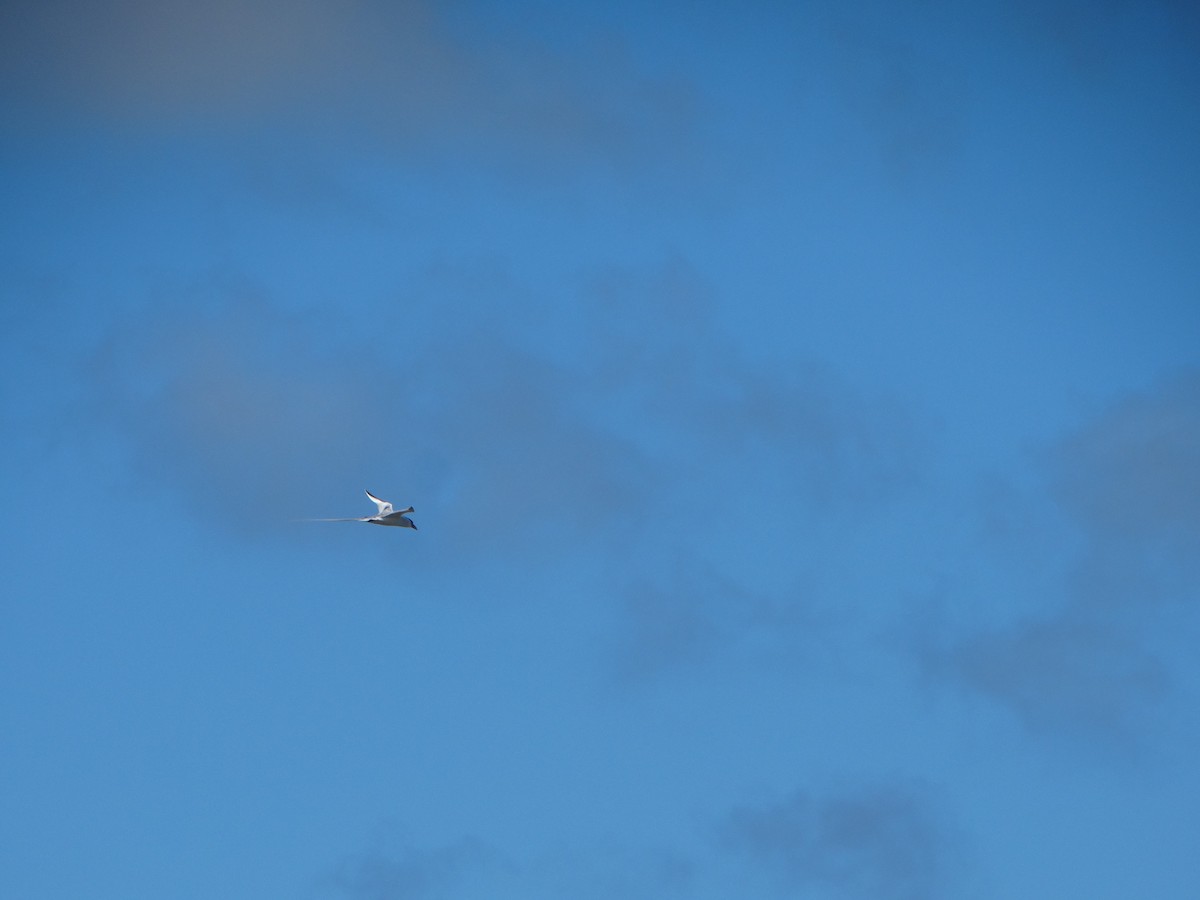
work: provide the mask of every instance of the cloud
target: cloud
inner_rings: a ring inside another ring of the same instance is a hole
[[[611,267],[593,272],[584,288],[591,341],[586,349],[597,385],[622,407],[640,418],[642,439],[662,445],[680,439],[695,462],[716,468],[729,460],[777,465],[790,490],[802,492],[807,500],[834,505],[878,502],[915,483],[921,453],[907,407],[889,397],[856,389],[830,368],[814,361],[754,359],[726,338],[715,319],[716,298],[695,265],[674,257],[657,266],[640,269]]]
[[[1044,611],[955,638],[920,639],[918,652],[928,674],[993,698],[1016,713],[1025,726],[1040,734],[1065,734],[1135,745],[1158,725],[1157,715],[1176,688],[1173,670],[1157,649],[1160,636],[1195,618],[1200,579],[1200,479],[1194,460],[1200,459],[1200,375],[1192,372],[1159,382],[1147,390],[1119,400],[1040,455],[1045,495],[1056,507],[1061,525],[1043,537],[1061,548],[1075,547],[1042,603]]]
[[[249,112],[295,91],[312,90],[311,76],[322,67],[350,61],[352,33],[363,6],[333,4],[320,0],[287,3],[268,1],[250,6],[222,0],[200,7],[175,0],[158,3],[144,2],[78,4],[67,0],[51,0],[44,4],[6,7],[6,81],[19,83],[41,95],[75,100],[106,113],[168,114],[184,110],[195,113],[219,108]]]
[[[702,871],[702,864],[684,851],[656,846],[630,846],[605,840],[599,845],[588,848],[576,848],[558,852],[538,861],[529,873],[531,884],[520,896],[545,896],[547,900],[569,896],[581,900],[607,900],[616,896],[633,900],[659,900],[695,897]]]
[[[721,829],[725,846],[752,864],[769,871],[780,896],[820,892],[821,896],[845,898],[929,898],[946,895],[947,844],[929,799],[917,788],[891,785],[823,795],[797,791],[777,802],[736,808],[728,816]]]
[[[1180,561],[1200,557],[1200,445],[1200,373],[1190,372],[1156,384],[1152,389],[1121,400],[1046,454],[1053,497],[1091,540],[1104,545],[1120,544],[1126,551],[1139,552],[1155,547],[1179,555]]]
[[[507,865],[497,852],[476,838],[464,838],[427,851],[407,846],[392,854],[378,849],[343,859],[332,874],[317,880],[322,893],[359,900],[430,900],[452,896],[484,896],[473,892],[474,885],[502,874]]]
[[[1019,3],[1004,11],[1014,18],[1032,44],[1046,46],[1077,75],[1094,82],[1116,78],[1131,64],[1140,65],[1146,56],[1154,56],[1158,62],[1171,59],[1179,74],[1193,82],[1200,73],[1195,64],[1196,51],[1200,43],[1200,17],[1194,4],[1181,0],[1154,0],[1148,3],[1129,0],[1106,0],[1100,3],[1085,3],[1078,0],[1057,0],[1050,3]]]
[[[725,564],[724,554],[746,558],[742,551],[696,544],[696,529],[724,533],[767,520],[782,526],[765,530],[773,547],[783,547],[796,523],[830,515],[862,516],[908,491],[919,479],[921,448],[909,411],[894,399],[854,388],[829,367],[811,361],[756,359],[723,334],[714,311],[718,299],[697,268],[681,258],[669,258],[657,266],[595,269],[582,285],[580,330],[587,335],[576,356],[581,394],[599,417],[617,424],[647,458],[657,463],[662,491],[644,511],[650,517],[640,539],[653,547],[653,559],[613,587],[615,632],[611,659],[613,678],[625,685],[718,661],[752,656],[756,662],[792,655],[818,618],[809,604],[792,589],[766,591],[746,586]]]
[[[552,46],[500,21],[478,22],[470,9],[412,0],[400,3],[266,0],[252,5],[226,0],[197,5],[178,0],[82,3],[51,0],[44,4],[7,5],[0,34],[0,81],[16,109],[30,97],[109,120],[151,127],[238,129],[273,124],[325,141],[334,135],[409,153],[408,159],[438,165],[469,159],[540,171],[560,164],[601,163],[623,169],[655,159],[679,164],[700,110],[693,89],[683,80],[645,73],[612,33],[604,40],[577,34]]]
[[[948,648],[926,648],[924,658],[927,675],[946,677],[1005,705],[1034,733],[1077,735],[1091,740],[1098,737],[1126,742],[1149,723],[1151,711],[1164,699],[1170,682],[1164,665],[1138,640],[1095,618],[1082,608],[1070,607],[1054,617],[1019,622],[1009,627],[974,634],[958,641]]]
[[[702,559],[679,560],[672,577],[637,581],[619,592],[618,623],[614,653],[614,673],[620,682],[633,683],[674,671],[707,664],[746,649],[760,659],[772,657],[802,639],[817,617],[800,602],[787,603],[762,596],[712,570]]]
[[[540,302],[492,278],[477,286],[482,311],[456,302],[425,303],[418,291],[392,310],[374,312],[371,334],[361,334],[355,317],[287,311],[254,285],[232,277],[178,285],[157,308],[117,317],[81,375],[90,388],[88,413],[126,440],[139,475],[182,492],[190,508],[243,529],[293,517],[354,514],[346,506],[364,487],[384,495],[419,491],[420,497],[389,497],[440,517],[439,531],[473,554],[577,545],[612,546],[616,535],[640,535],[664,552],[711,499],[688,479],[717,476],[732,464],[769,465],[782,477],[776,496],[798,491],[826,504],[872,503],[891,494],[907,477],[911,460],[905,430],[875,411],[888,409],[817,369],[804,383],[725,346],[703,306],[688,310],[684,323],[670,304],[688,308],[700,294],[698,275],[677,263],[619,286],[603,310],[588,287],[579,294],[586,324],[579,333],[541,313]],[[403,353],[378,345],[380,333],[405,334]],[[458,270],[430,273],[434,287],[457,284]],[[662,289],[658,306],[638,307]],[[520,527],[496,527],[517,514]],[[592,328],[592,316],[616,325]]]
[[[573,376],[497,333],[482,333],[468,326],[414,336],[414,346],[401,356],[365,349],[346,328],[319,316],[286,313],[249,288],[208,284],[172,311],[118,321],[86,370],[93,389],[91,412],[129,444],[138,474],[183,493],[190,508],[239,529],[256,529],[304,515],[355,515],[364,487],[440,518],[444,552],[486,553],[519,547],[562,547],[562,539],[601,533],[638,505],[647,470],[638,452],[618,436],[598,429],[573,412],[569,399]],[[522,526],[500,528],[516,511]]]
[[[829,25],[832,54],[827,72],[834,96],[866,127],[890,174],[904,178],[920,174],[944,171],[959,151],[969,100],[962,63],[946,54],[943,46],[922,44],[910,37],[896,37],[902,31],[890,17],[873,14],[857,20],[839,5]],[[930,8],[914,13],[911,7],[905,13],[916,18],[908,27],[915,33],[928,30],[954,31],[958,23],[944,18],[932,23],[919,18],[930,13]]]
[[[668,844],[566,834],[555,836],[552,849],[519,857],[472,836],[420,849],[409,843],[345,857],[331,872],[315,879],[319,895],[361,900],[456,900],[516,896],[532,900],[632,898],[705,898],[816,895],[831,898],[901,898],[913,900],[953,896],[963,862],[960,847],[927,789],[917,784],[892,782],[810,792],[798,789],[774,801],[738,805],[697,825],[693,834]]]
[[[666,590],[651,584],[636,584],[623,591],[618,609],[621,621],[615,664],[617,675],[623,681],[638,680],[661,670],[708,660],[722,635],[718,619],[721,604],[729,602],[725,596],[712,597],[712,591]]]
[[[605,900],[612,897],[651,900],[669,897],[691,897],[699,864],[684,853],[656,847],[637,847],[606,840],[583,846],[561,846],[553,851],[519,860],[478,838],[464,837],[433,848],[420,849],[408,844],[385,850],[381,848],[345,857],[332,872],[315,879],[317,896],[365,900],[457,900],[513,897],[552,900],[566,896],[583,900]]]
[[[287,518],[303,514],[302,507],[313,500],[313,486],[347,468],[366,474],[381,468],[380,448],[364,437],[380,410],[389,410],[402,387],[390,373],[366,370],[315,340],[311,326],[281,313],[250,287],[203,286],[191,291],[182,306],[153,315],[116,321],[102,347],[87,364],[93,413],[129,442],[138,475],[182,491],[191,507],[234,523],[256,523],[271,515]]]

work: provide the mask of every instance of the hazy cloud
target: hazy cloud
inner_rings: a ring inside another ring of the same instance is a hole
[[[361,900],[431,900],[449,897],[486,896],[478,891],[478,884],[502,873],[508,864],[492,849],[476,838],[464,838],[450,844],[429,850],[420,850],[410,847],[387,853],[377,850],[345,858],[331,874],[318,881],[322,894]]]
[[[582,839],[577,835],[560,835],[553,849],[518,859],[473,837],[418,851],[410,845],[349,856],[316,882],[320,895],[365,900],[470,900],[498,897],[595,900],[613,898],[708,900],[727,897],[804,896],[922,900],[953,895],[963,861],[957,840],[948,830],[936,805],[924,787],[897,782],[810,792],[797,790],[776,801],[741,805],[700,825],[693,837],[675,845],[630,843],[619,838]]]
[[[900,403],[853,388],[826,366],[804,361],[754,360],[723,334],[714,312],[718,300],[698,270],[679,258],[646,269],[610,268],[593,272],[584,285],[581,368],[590,374],[580,383],[594,409],[618,422],[627,422],[645,456],[657,461],[669,488],[649,511],[656,513],[653,573],[615,588],[617,628],[613,659],[615,678],[628,682],[745,653],[761,658],[788,654],[815,616],[799,596],[766,596],[722,575],[719,558],[691,543],[695,531],[738,527],[727,505],[745,506],[748,498],[738,495],[737,475],[750,470],[774,479],[774,488],[763,502],[763,514],[802,517],[850,509],[858,513],[893,498],[917,482],[921,453],[915,427]]]
[[[1200,559],[1200,421],[1200,374],[1191,371],[1118,402],[1048,453],[1052,495],[1093,541],[1105,544],[1120,543],[1133,553],[1155,546],[1167,552],[1178,553],[1180,561]]]
[[[686,852],[657,846],[631,846],[618,838],[602,840],[590,845],[570,845],[535,859],[522,868],[520,889],[513,891],[513,896],[554,900],[565,897],[581,900],[607,900],[616,897],[644,900],[688,899],[697,896],[697,888],[704,882],[701,863]]]
[[[830,25],[833,53],[829,68],[832,91],[869,130],[890,173],[904,178],[925,171],[942,171],[958,151],[969,101],[967,74],[959,61],[918,38],[923,30],[955,30],[962,27],[950,17],[931,22],[922,19],[937,8],[906,7],[902,15],[911,16],[919,23],[917,29],[903,29],[910,38],[898,40],[896,24],[892,17],[874,14],[857,21],[839,6]]]
[[[200,6],[172,0],[161,2],[104,2],[88,4],[51,0],[41,4],[9,4],[5,9],[5,80],[44,96],[72,100],[108,113],[153,115],[225,111],[252,112],[284,97],[315,88],[313,76],[323,68],[352,61],[352,35],[361,25],[362,5],[310,0],[289,3],[268,1],[250,6],[222,0]],[[409,6],[412,24],[419,23],[415,4]]]
[[[156,126],[221,127],[286,123],[313,137],[339,135],[384,142],[387,148],[408,150],[430,163],[462,158],[544,168],[563,161],[598,160],[620,167],[681,158],[699,107],[687,83],[641,71],[613,34],[607,40],[575,34],[572,47],[535,41],[525,32],[505,29],[504,22],[474,23],[470,7],[409,0],[400,3],[267,0],[249,5],[226,0],[197,5],[175,0],[80,4],[53,0],[43,4],[8,4],[0,30],[0,79],[15,102],[32,95],[120,121]]]
[[[777,465],[789,489],[819,503],[875,502],[914,482],[919,460],[917,433],[905,407],[886,396],[869,394],[846,383],[831,369],[810,361],[753,360],[723,334],[714,314],[717,299],[695,266],[678,258],[645,270],[610,269],[595,273],[585,287],[596,381],[612,398],[641,417],[647,439],[683,437],[693,448],[697,463],[755,459]]]
[[[182,490],[192,506],[245,525],[271,515],[293,517],[316,498],[310,493],[335,470],[377,471],[381,463],[380,445],[367,439],[378,416],[375,442],[389,438],[388,416],[402,387],[389,372],[365,371],[332,348],[313,340],[312,328],[279,312],[251,289],[218,287],[197,289],[197,306],[164,310],[136,321],[119,320],[86,372],[95,389],[93,410],[131,441],[139,473]]]
[[[1011,708],[1031,731],[1127,741],[1150,721],[1154,709],[1168,689],[1168,676],[1164,666],[1142,643],[1075,606],[1054,617],[1018,623],[1010,627],[976,634],[943,649],[926,649],[924,660],[929,675],[950,678]]]
[[[432,849],[418,850],[409,845],[386,851],[380,849],[343,859],[333,872],[316,880],[317,896],[367,900],[485,900],[498,897],[519,897],[531,900],[557,900],[566,896],[583,900],[607,900],[612,897],[651,900],[668,897],[692,898],[698,864],[685,854],[661,848],[634,847],[603,841],[591,846],[571,846],[519,861],[474,838],[463,838]]]
[[[605,307],[587,290],[580,299],[589,325],[576,335],[564,324],[544,350],[526,327],[537,315],[537,302],[526,298],[511,316],[466,314],[446,302],[424,309],[418,297],[379,327],[407,336],[399,355],[356,332],[353,318],[287,312],[251,284],[227,279],[182,287],[154,313],[119,317],[86,369],[93,411],[130,439],[140,473],[181,488],[194,506],[249,528],[272,510],[277,517],[354,514],[350,503],[364,486],[379,492],[420,490],[426,512],[435,504],[447,532],[475,547],[560,546],[562,539],[605,540],[618,527],[646,532],[651,508],[672,529],[711,498],[687,480],[723,470],[731,461],[768,464],[780,472],[782,493],[795,492],[826,503],[873,502],[907,481],[912,460],[907,423],[885,403],[862,397],[831,374],[814,368],[807,379],[751,361],[725,343],[701,303],[690,309],[702,284],[695,273],[674,263],[666,271],[623,283],[609,292]],[[494,310],[509,300],[510,289],[491,284],[479,302]],[[496,530],[517,509],[522,527]]]
[[[1196,51],[1200,41],[1200,16],[1195,5],[1185,0],[1154,0],[1147,2],[1132,0],[1104,0],[1098,3],[1087,3],[1080,0],[1056,0],[1049,3],[1017,3],[1005,11],[1016,16],[1025,33],[1052,50],[1076,74],[1094,80],[1113,78],[1125,71],[1130,64],[1139,64],[1147,53],[1176,63],[1176,71],[1193,81],[1200,73],[1195,63]]]
[[[957,639],[924,644],[920,652],[929,673],[955,681],[1004,703],[1035,731],[1082,734],[1128,742],[1153,725],[1156,710],[1172,689],[1172,670],[1155,651],[1156,634],[1171,622],[1181,624],[1194,612],[1200,584],[1200,423],[1200,376],[1188,373],[1121,400],[1066,437],[1042,456],[1047,491],[1073,534],[1047,535],[1065,548],[1074,540],[1081,546],[1056,580],[1060,596],[1046,596],[1046,612]]]
[[[893,785],[822,796],[798,791],[776,803],[740,807],[732,811],[721,829],[726,845],[750,862],[768,868],[781,897],[818,891],[824,896],[847,898],[928,898],[947,895],[943,873],[945,841],[929,800],[918,790]]]
[[[496,334],[464,329],[429,335],[399,357],[363,349],[331,322],[283,312],[250,290],[205,289],[204,313],[181,307],[138,322],[120,321],[87,372],[95,390],[92,409],[130,440],[139,472],[183,491],[190,504],[244,528],[306,515],[356,515],[364,486],[383,494],[419,492],[420,497],[392,497],[438,514],[444,531],[463,542],[500,548],[593,533],[639,501],[646,471],[638,453],[618,436],[598,430],[573,412],[569,399],[573,376]],[[519,529],[496,527],[518,509],[525,524]]]
[[[681,559],[672,570],[633,584],[620,591],[617,608],[618,624],[613,662],[616,677],[622,682],[635,682],[670,672],[731,658],[740,661],[744,653],[762,662],[796,651],[804,642],[812,639],[813,626],[818,624],[818,617],[798,599],[787,602],[762,596],[715,572],[703,559]]]

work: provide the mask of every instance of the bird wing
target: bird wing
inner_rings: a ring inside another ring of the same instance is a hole
[[[369,521],[372,517],[361,517],[357,518],[308,518],[300,521],[321,522],[358,522]]]
[[[382,516],[390,514],[393,510],[392,504],[375,496],[368,491],[365,491],[366,495],[377,505],[378,509],[377,515]]]

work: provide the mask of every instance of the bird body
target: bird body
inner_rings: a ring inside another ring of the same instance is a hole
[[[381,499],[366,491],[367,497],[377,505],[377,513],[372,516],[353,518],[316,519],[309,521],[335,521],[364,522],[378,525],[410,528],[417,531],[417,527],[406,514],[414,512],[414,508],[410,506],[402,510],[394,510],[392,503]]]

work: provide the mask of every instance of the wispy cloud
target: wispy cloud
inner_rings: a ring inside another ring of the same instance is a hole
[[[1155,712],[1174,688],[1171,667],[1155,649],[1162,628],[1194,619],[1200,582],[1200,480],[1195,462],[1200,456],[1200,377],[1189,372],[1117,402],[1041,455],[1047,495],[1056,504],[1067,532],[1051,536],[1063,547],[1080,546],[1056,580],[1058,594],[1045,597],[1044,611],[968,635],[925,643],[920,650],[928,672],[989,696],[1013,710],[1028,727],[1041,733],[1075,734],[1132,744],[1155,723]]]
[[[811,794],[800,790],[774,803],[739,807],[731,812],[721,829],[727,846],[750,862],[769,871],[780,897],[815,891],[837,898],[930,898],[950,895],[946,850],[950,846],[929,798],[918,788],[886,785],[841,793]]]
[[[1156,548],[1178,553],[1180,563],[1200,556],[1200,452],[1200,373],[1189,372],[1155,385],[1151,389],[1121,400],[1050,451],[1047,458],[1053,496],[1093,542],[1115,543],[1133,554]]]
[[[689,309],[685,325],[670,304],[692,305],[701,290],[694,271],[682,277],[675,266],[614,288],[602,305],[591,288],[581,289],[581,308],[616,326],[557,331],[553,354],[521,327],[536,312],[536,302],[526,302],[521,317],[463,316],[444,304],[431,319],[397,310],[391,329],[406,336],[402,356],[358,342],[353,323],[283,310],[255,286],[227,278],[185,288],[153,315],[120,316],[87,367],[93,410],[130,440],[140,472],[178,486],[196,507],[245,526],[272,510],[282,517],[343,513],[337,503],[360,489],[420,491],[444,519],[444,529],[475,547],[557,546],[564,539],[591,541],[630,528],[648,538],[650,523],[701,513],[707,494],[689,479],[716,475],[731,464],[768,464],[780,473],[782,494],[794,492],[827,504],[868,503],[889,495],[910,477],[912,454],[907,430],[897,412],[858,393],[822,369],[799,374],[753,362],[724,343],[702,305]],[[667,304],[634,313],[640,301],[661,292]],[[515,513],[521,528],[496,530]],[[656,539],[672,541],[678,521]]]
[[[724,660],[742,663],[747,657],[760,663],[784,658],[813,643],[815,632],[828,636],[817,613],[800,598],[781,600],[761,595],[711,569],[701,558],[684,558],[668,571],[630,585],[618,593],[617,628],[613,650],[613,670],[617,680],[627,684]]]
[[[332,873],[319,879],[317,886],[323,895],[365,900],[427,900],[456,896],[484,896],[477,891],[480,880],[492,880],[509,866],[497,852],[476,838],[463,838],[455,842],[428,850],[406,847],[392,853],[377,850],[343,859]]]
[[[622,168],[681,157],[699,109],[693,91],[684,81],[642,71],[613,34],[605,41],[578,35],[572,50],[538,41],[519,28],[505,29],[503,20],[476,24],[469,6],[454,10],[420,0],[398,3],[267,0],[250,6],[226,0],[200,5],[174,1],[78,4],[53,2],[5,9],[0,73],[13,102],[30,95],[113,120],[148,127],[223,128],[285,124],[303,134],[373,141],[431,164],[464,158],[517,168],[535,164],[542,172],[561,163],[598,162]]]
[[[1016,21],[1035,46],[1040,45],[1050,50],[1077,75],[1094,82],[1113,79],[1148,52],[1165,59],[1174,58],[1178,71],[1191,81],[1200,76],[1200,69],[1195,64],[1196,49],[1200,41],[1200,18],[1194,5],[1183,0],[1155,0],[1149,3],[1139,3],[1128,0],[1111,0],[1095,5],[1072,0],[1057,0],[1049,3],[1019,3],[1006,10]]]
[[[887,782],[808,792],[799,789],[775,801],[737,805],[728,812],[699,825],[689,839],[673,845],[635,843],[616,838],[584,840],[580,835],[560,834],[552,850],[518,858],[471,836],[422,850],[409,845],[351,855],[340,861],[332,872],[315,879],[319,895],[360,900],[451,900],[504,896],[598,900],[612,897],[711,900],[732,896],[795,896],[818,892],[828,898],[897,898],[923,900],[957,895],[964,861],[958,843],[929,792],[919,785]]]
[[[186,493],[190,505],[242,528],[303,515],[353,514],[358,507],[344,508],[366,487],[381,493],[416,492],[439,513],[444,531],[475,547],[505,547],[600,532],[636,504],[646,469],[640,454],[619,436],[593,426],[569,404],[573,376],[498,335],[467,328],[442,334],[396,359],[361,349],[322,329],[321,321],[285,313],[251,291],[217,288],[198,313],[182,307],[139,322],[121,321],[89,368],[95,411],[129,440],[140,472]],[[516,510],[525,524],[520,528],[500,527]]]
[[[1010,707],[1027,727],[1037,733],[1109,738],[1125,742],[1148,723],[1156,704],[1164,698],[1169,681],[1165,667],[1140,641],[1098,621],[1076,606],[1050,618],[1019,622],[1007,628],[975,634],[958,641],[948,648],[926,648],[924,660],[928,675],[949,678]]]
[[[876,10],[865,16],[839,4],[830,16],[830,45],[835,51],[828,60],[827,76],[831,92],[865,126],[889,173],[903,179],[945,169],[958,152],[966,122],[969,99],[969,72],[943,46],[917,40],[922,30],[936,28],[948,31],[960,30],[963,24],[934,10],[908,6],[902,13],[921,23],[921,28],[909,31],[907,39],[898,39],[896,24],[891,16],[879,16]],[[936,24],[924,20],[931,15]]]
[[[889,397],[851,386],[828,367],[810,360],[753,359],[723,334],[713,311],[720,302],[697,268],[676,257],[654,267],[595,270],[585,283],[583,365],[590,375],[580,384],[595,408],[628,426],[646,456],[660,463],[667,489],[651,511],[657,514],[653,571],[614,588],[617,631],[613,658],[615,678],[626,683],[747,653],[771,660],[792,653],[805,630],[819,619],[806,600],[791,589],[765,594],[726,574],[722,549],[694,543],[696,531],[718,534],[744,525],[747,514],[792,524],[834,514],[864,515],[901,495],[918,481],[922,457],[919,433],[906,407]],[[750,471],[771,481],[769,497],[745,497],[740,475]],[[785,540],[775,531],[772,543]]]
[[[729,459],[768,461],[779,468],[789,488],[809,500],[840,505],[855,501],[876,502],[913,483],[920,464],[920,443],[908,409],[890,397],[852,386],[827,366],[812,360],[756,360],[726,338],[714,316],[720,302],[696,266],[678,257],[645,269],[611,268],[592,274],[585,288],[592,339],[585,351],[592,355],[593,383],[642,419],[642,439],[683,438],[696,462],[714,467]]]
[[[563,897],[596,900],[618,897],[642,900],[696,897],[698,862],[679,852],[657,848],[621,846],[608,842],[589,847],[571,846],[520,861],[475,838],[464,838],[422,851],[410,846],[347,856],[329,873],[314,880],[316,896],[352,900],[480,900],[497,897],[521,897],[530,900],[556,900]]]

